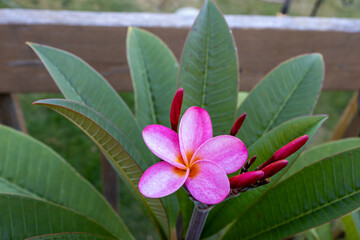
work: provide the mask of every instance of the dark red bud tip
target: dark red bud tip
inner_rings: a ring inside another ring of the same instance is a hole
[[[263,170],[260,170],[264,172],[263,179],[268,178],[274,175],[284,168],[288,165],[288,161],[286,160],[281,160],[270,164],[262,169]]]
[[[273,154],[271,158],[264,163],[259,166],[258,169],[262,169],[266,166],[270,164],[279,160],[284,159],[288,157],[297,151],[302,147],[304,146],[307,141],[308,141],[309,137],[308,135],[304,135],[300,137],[295,139],[284,146],[282,147]]]
[[[284,159],[291,155],[297,151],[303,146],[304,146],[307,141],[308,141],[309,137],[308,135],[304,135],[290,142],[284,146],[274,153],[272,158],[276,161],[282,159]]]
[[[230,132],[230,135],[235,136],[238,132],[242,125],[246,117],[246,113],[243,113],[236,121],[233,126]]]
[[[264,172],[262,171],[250,171],[252,172],[247,172],[230,178],[229,180],[230,182],[230,187],[234,189],[238,189],[244,187],[252,185],[258,181],[259,180],[263,178],[264,174]]]
[[[181,109],[183,98],[183,88],[179,88],[175,94],[175,95],[172,102],[170,113],[170,121],[172,129],[173,130],[177,133],[177,129],[179,121]]]
[[[252,166],[255,161],[257,156],[255,155],[251,157],[246,163],[243,168],[246,170],[247,170]]]

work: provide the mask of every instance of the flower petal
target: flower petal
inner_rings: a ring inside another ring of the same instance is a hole
[[[179,169],[166,162],[160,162],[155,164],[146,170],[140,179],[138,187],[140,191],[144,196],[152,198],[158,198],[166,196],[178,190],[184,183],[188,177],[189,173],[189,169],[185,170]]]
[[[190,163],[200,159],[205,159],[214,162],[224,169],[227,174],[232,173],[238,170],[245,164],[248,154],[245,144],[239,139],[235,137],[228,135],[222,135],[210,139],[203,144],[199,148],[195,153]]]
[[[203,109],[199,107],[193,106],[186,111],[183,116],[181,120],[179,130],[180,149],[184,160],[189,162],[192,156],[200,145],[201,145],[213,136],[212,126],[210,117],[208,113]]]
[[[225,172],[221,167],[214,163],[210,161],[202,160],[198,160],[195,164],[191,166],[190,173],[185,183],[189,191],[194,198],[203,203],[208,204],[216,204],[224,200],[228,196],[230,187],[229,181],[227,176]]]
[[[143,131],[143,138],[146,144],[151,151],[157,156],[163,160],[171,164],[176,167],[183,169],[186,169],[181,156],[179,145],[179,138],[177,133],[170,129],[161,125],[148,125]]]

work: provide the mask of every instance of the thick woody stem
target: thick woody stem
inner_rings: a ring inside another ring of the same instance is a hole
[[[206,204],[198,202],[195,202],[195,204],[192,216],[187,233],[185,240],[197,240],[200,238],[202,230],[209,212],[211,209],[213,207]]]

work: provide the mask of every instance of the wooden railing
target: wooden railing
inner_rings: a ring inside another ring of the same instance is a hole
[[[118,91],[132,91],[129,71],[126,60],[125,43],[128,26],[140,27],[148,30],[159,36],[172,50],[179,59],[183,45],[195,16],[186,16],[174,14],[136,13],[108,13],[32,10],[11,10],[5,9],[0,12],[0,122],[25,131],[21,110],[16,98],[16,93],[35,92],[51,92],[59,91],[39,60],[31,50],[25,45],[26,41],[44,44],[69,51],[81,57],[101,73],[114,87]],[[233,32],[239,55],[240,69],[240,90],[247,91],[252,89],[271,69],[284,60],[303,53],[318,52],[324,56],[326,66],[324,90],[350,90],[357,91],[360,87],[360,20],[350,19],[294,17],[245,16],[225,16]],[[337,129],[335,139],[345,135],[349,136],[359,134],[358,94],[351,102]],[[114,192],[107,193],[109,199]],[[115,188],[108,185],[110,190]]]

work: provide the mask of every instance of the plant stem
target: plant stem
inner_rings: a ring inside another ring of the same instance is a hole
[[[198,202],[195,202],[194,208],[192,216],[187,233],[185,240],[197,240],[200,238],[203,227],[209,212],[212,207],[206,204]]]

